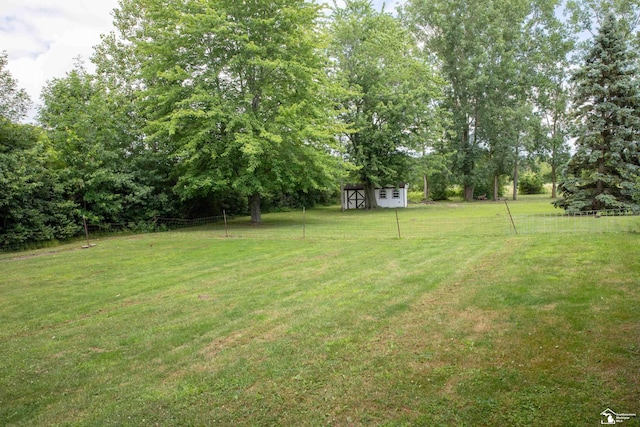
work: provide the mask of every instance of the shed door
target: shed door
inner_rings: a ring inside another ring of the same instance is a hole
[[[352,189],[348,190],[345,190],[346,196],[346,209],[364,209],[366,205],[365,204],[365,194],[364,190],[356,189]]]

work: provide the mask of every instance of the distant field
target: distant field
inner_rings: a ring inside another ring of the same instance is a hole
[[[35,251],[0,255],[0,425],[46,426],[55,425],[134,426],[235,425],[426,425],[599,425],[603,409],[640,414],[640,233],[547,233],[523,234],[503,233],[472,233],[473,225],[494,217],[504,220],[505,203],[479,202],[416,206],[398,213],[407,236],[394,236],[395,211],[341,213],[336,207],[297,212],[264,215],[265,226],[250,227],[240,218],[227,239],[219,225],[163,233],[97,239],[93,248],[82,250],[77,243]],[[530,198],[509,204],[513,215],[542,215],[555,212],[546,198]],[[439,223],[450,231],[433,238],[408,234],[412,217],[416,223]],[[391,230],[390,235],[340,238],[340,223],[348,230]]]

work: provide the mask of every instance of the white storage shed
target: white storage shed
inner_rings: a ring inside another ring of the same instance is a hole
[[[405,208],[408,204],[408,184],[403,183],[395,186],[387,186],[374,189],[377,205],[383,208]],[[342,202],[343,209],[365,209],[365,196],[364,185],[360,184],[354,185],[347,185],[343,187]]]

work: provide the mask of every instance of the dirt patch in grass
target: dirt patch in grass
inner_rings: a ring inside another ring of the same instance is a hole
[[[214,358],[219,355],[223,351],[232,348],[245,345],[250,341],[250,339],[245,331],[235,331],[226,336],[218,338],[213,341],[207,346],[203,349],[203,353],[205,354],[207,358]]]
[[[218,337],[203,347],[200,353],[207,361],[207,365],[216,365],[219,359],[224,352],[244,347],[263,345],[266,343],[274,342],[282,338],[286,333],[286,327],[283,323],[269,322],[268,327],[266,324],[259,327],[254,326],[244,329],[235,330],[223,336]]]

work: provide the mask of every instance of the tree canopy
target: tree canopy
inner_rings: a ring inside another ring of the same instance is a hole
[[[0,51],[0,116],[11,121],[17,121],[23,118],[26,114],[31,104],[31,100],[25,90],[18,87],[18,83],[7,68],[8,62],[8,55],[6,51]]]
[[[143,86],[139,98],[143,114],[149,119],[146,131],[152,141],[167,146],[176,160],[177,181],[174,190],[183,197],[202,196],[232,191],[248,198],[253,222],[260,222],[260,199],[278,192],[309,191],[329,188],[340,169],[331,151],[335,144],[335,120],[322,50],[325,44],[319,27],[320,7],[305,0],[250,1],[240,2],[228,0],[188,1],[124,0],[116,17],[116,25],[123,40],[128,43],[137,74],[131,77]]]
[[[358,167],[358,179],[365,186],[367,207],[375,207],[376,203],[373,191],[376,186],[396,185],[407,180],[409,165],[409,152],[419,147],[427,132],[428,125],[434,126],[435,107],[434,102],[439,100],[443,82],[422,55],[412,36],[401,24],[400,20],[384,12],[376,12],[370,0],[347,0],[344,7],[334,9],[329,29],[332,39],[329,55],[332,62],[332,74],[343,89],[340,98],[341,113],[339,117],[348,129],[343,138],[346,146],[347,158]]]

